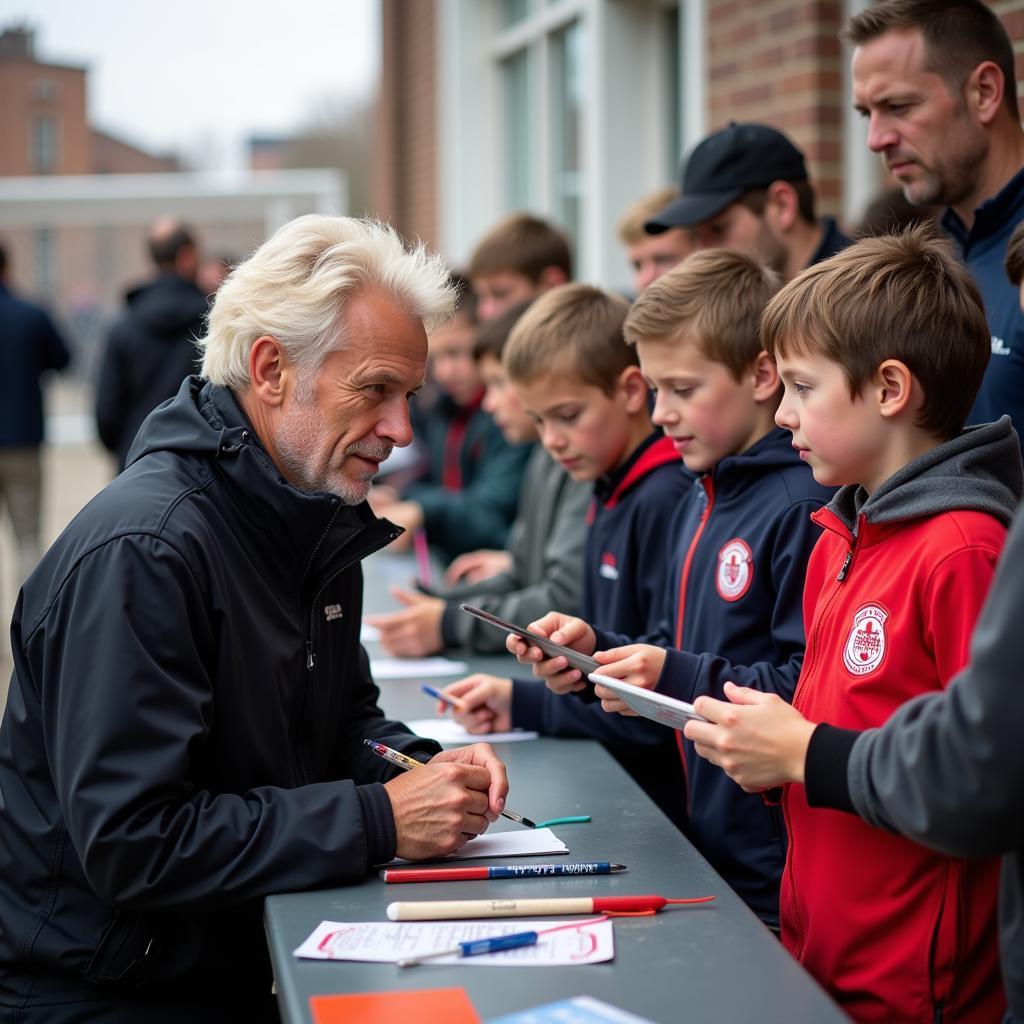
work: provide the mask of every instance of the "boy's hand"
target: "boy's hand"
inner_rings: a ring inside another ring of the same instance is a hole
[[[649,690],[655,689],[662,672],[666,656],[665,649],[653,645],[636,644],[594,653],[595,659],[601,663],[600,673]],[[601,700],[603,709],[608,712],[636,717],[636,712],[629,708],[616,694],[597,683],[594,691]]]
[[[710,721],[706,723],[691,721],[686,723],[684,736],[693,741],[698,754],[720,767],[747,792],[759,792],[789,782],[803,782],[806,754],[815,725],[809,722],[794,708],[778,696],[726,683],[724,689],[730,704],[703,695],[694,702],[695,710]]]
[[[520,637],[510,633],[506,639],[506,648],[523,664],[531,665],[535,676],[542,678],[551,690],[561,694],[585,689],[587,683],[580,671],[569,667],[567,659],[561,655],[549,659],[540,648],[530,645]],[[596,644],[596,637],[590,625],[578,617],[568,616],[553,610],[537,621],[528,624],[528,629],[585,655],[592,655]]]
[[[475,674],[451,684],[444,689],[445,694],[460,700],[462,708],[453,710],[454,719],[463,724],[470,733],[479,734],[494,732],[508,732],[512,727],[511,718],[512,680],[484,674]],[[440,705],[438,709],[442,714],[444,705]]]
[[[513,562],[511,554],[503,550],[479,550],[460,555],[452,561],[445,573],[444,582],[450,586],[460,582],[470,584],[475,583],[511,569]]]
[[[394,585],[390,592],[405,608],[396,612],[365,616],[364,621],[380,630],[380,642],[385,651],[396,657],[420,657],[437,653],[443,649],[441,626],[445,603],[442,599],[423,595]]]

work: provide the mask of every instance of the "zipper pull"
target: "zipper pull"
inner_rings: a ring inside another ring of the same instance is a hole
[[[313,650],[313,644],[312,640],[306,640],[306,653],[307,651],[306,666],[307,670],[312,671],[314,667],[315,661]]]
[[[843,582],[847,576],[853,557],[853,551],[851,548],[847,554],[837,578],[837,582]]]

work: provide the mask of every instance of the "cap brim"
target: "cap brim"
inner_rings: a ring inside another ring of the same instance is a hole
[[[649,234],[659,234],[676,227],[691,227],[701,223],[715,216],[741,197],[744,193],[743,188],[724,192],[705,193],[682,195],[644,224],[645,231]]]

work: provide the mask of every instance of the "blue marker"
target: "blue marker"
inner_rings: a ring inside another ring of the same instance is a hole
[[[420,688],[422,692],[429,696],[438,700],[460,711],[463,710],[463,703],[459,700],[445,694],[433,686],[423,683]]]
[[[459,943],[457,947],[429,954],[398,960],[398,967],[404,967],[416,965],[430,959],[456,955],[460,957],[473,956],[532,945],[538,943],[538,931],[528,931],[490,938],[463,942]]]

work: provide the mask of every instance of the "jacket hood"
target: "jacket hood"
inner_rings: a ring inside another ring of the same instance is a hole
[[[954,510],[971,510],[989,513],[1005,525],[1009,524],[1024,492],[1024,479],[1019,441],[1009,416],[1002,416],[997,422],[966,428],[960,435],[917,458],[897,471],[871,496],[860,484],[842,487],[828,507],[852,532],[860,515],[864,515],[869,522],[878,524],[916,519]]]
[[[194,283],[172,274],[165,274],[128,292],[127,300],[132,316],[154,336],[177,340],[183,332],[191,330],[197,335],[201,333],[208,310],[207,300]]]

